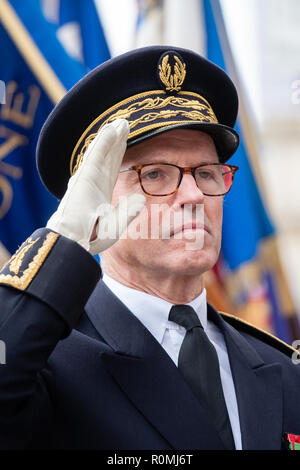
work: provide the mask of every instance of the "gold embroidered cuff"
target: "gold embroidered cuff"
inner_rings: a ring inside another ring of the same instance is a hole
[[[38,238],[29,237],[21,246],[5,265],[2,268],[0,272],[0,284],[4,284],[9,285],[20,290],[26,290],[34,278],[58,239],[59,235],[53,232],[48,232],[45,237],[36,237]]]

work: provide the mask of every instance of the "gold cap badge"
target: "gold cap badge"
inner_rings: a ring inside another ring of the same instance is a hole
[[[180,56],[171,51],[169,51],[164,54],[160,57],[158,64],[158,75],[162,85],[167,93],[172,93],[181,91],[182,85],[185,79],[186,75],[186,65]],[[171,72],[173,68],[173,73]]]

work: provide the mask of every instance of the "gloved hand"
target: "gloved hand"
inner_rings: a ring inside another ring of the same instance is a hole
[[[67,190],[58,207],[57,211],[52,215],[47,224],[47,228],[55,231],[77,242],[92,254],[100,253],[115,243],[129,224],[138,214],[144,206],[146,199],[144,195],[136,193],[122,199],[118,206],[114,208],[110,205],[114,188],[126,148],[126,143],[129,132],[128,122],[124,119],[118,119],[109,124],[104,126],[87,149],[82,162],[76,173],[70,178]],[[91,236],[94,230],[97,222],[97,238],[91,242]],[[108,228],[116,229],[111,231],[108,237]]]

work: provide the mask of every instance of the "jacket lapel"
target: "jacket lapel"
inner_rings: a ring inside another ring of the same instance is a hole
[[[282,424],[282,392],[281,365],[276,363],[270,364],[265,364],[263,360],[245,338],[235,329],[225,321],[222,318],[211,306],[208,306],[208,317],[217,324],[222,331],[226,342],[237,399],[242,438],[242,445],[243,449],[250,449],[265,450],[280,449],[281,444]]]
[[[111,375],[131,401],[164,438],[173,449],[224,449],[216,431],[205,412],[184,381],[176,366],[161,346],[144,326],[107,287],[104,282],[100,281],[86,306],[86,312],[91,322],[103,338],[112,347],[112,352],[103,354],[102,358]]]
[[[224,449],[216,431],[205,412],[184,381],[176,366],[164,350],[145,327],[107,287],[101,280],[86,305],[86,313],[93,325],[101,336],[112,348],[112,352],[103,354],[102,358],[111,375],[139,411],[146,417],[173,449]],[[209,304],[208,313],[209,319],[215,322],[223,333],[226,343],[237,397],[243,449],[280,449],[282,428],[282,395],[281,366],[277,364],[266,364],[246,339],[220,316]]]

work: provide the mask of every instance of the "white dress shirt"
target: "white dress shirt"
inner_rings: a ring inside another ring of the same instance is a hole
[[[131,288],[120,283],[104,273],[103,280],[110,289],[122,302],[142,323],[162,346],[173,361],[177,367],[180,348],[185,335],[186,330],[177,324],[168,320],[169,313],[173,304],[163,299],[135,289]],[[223,335],[216,325],[208,320],[207,315],[206,290],[204,289],[200,295],[188,304],[195,310],[206,333],[216,350],[219,359],[221,380],[236,448],[238,450],[242,449],[239,417],[235,390],[226,345]]]

